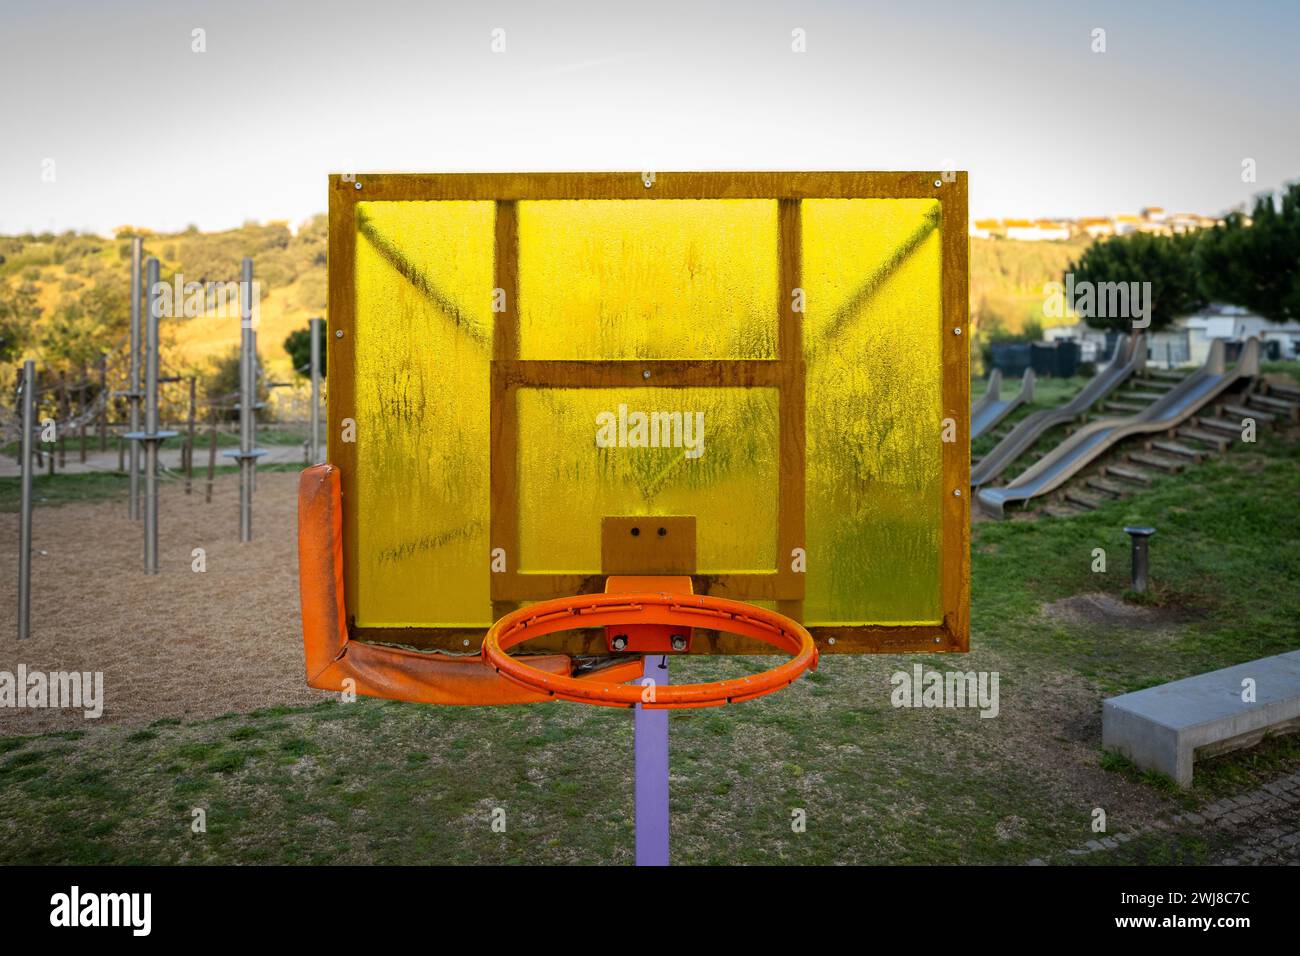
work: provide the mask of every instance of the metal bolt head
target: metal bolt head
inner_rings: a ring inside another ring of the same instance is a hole
[[[626,648],[627,644],[627,640],[626,636],[621,635],[614,637],[611,643],[612,649],[616,651],[620,651]]]
[[[354,183],[354,189],[357,190],[361,190],[362,188],[362,183],[358,181]]]
[[[953,334],[959,337],[962,333],[961,327],[958,327],[953,329]]]
[[[648,380],[651,376],[650,370],[646,369],[647,370],[643,370],[643,378]]]
[[[341,330],[336,330],[335,335],[336,338],[342,338],[344,333],[343,334],[343,330],[339,329]]]
[[[942,184],[942,180],[935,180],[933,185],[937,188],[940,188]]]
[[[672,648],[676,651],[685,651],[687,644],[687,640],[685,636],[679,635],[674,635],[671,639]]]
[[[961,497],[962,493],[960,489],[955,489],[953,492],[953,496],[957,497]]]

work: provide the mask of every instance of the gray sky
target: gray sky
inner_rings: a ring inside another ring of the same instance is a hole
[[[1235,2],[1094,2],[723,3],[710,0],[630,3],[410,2],[2,0],[0,15],[0,233],[71,228],[106,232],[127,222],[157,229],[232,227],[247,219],[299,221],[325,209],[327,172],[602,169],[934,169],[950,161],[970,171],[972,216],[1105,214],[1149,205],[1214,214],[1300,174],[1300,3],[1274,0]],[[191,51],[193,29],[206,30],[206,53]],[[1242,182],[1241,163],[1256,160],[1257,183]],[[794,29],[806,30],[806,53],[791,52]],[[1092,30],[1106,30],[1106,53],[1093,53]],[[505,30],[505,53],[490,50],[495,28]],[[53,160],[54,183],[42,179]]]

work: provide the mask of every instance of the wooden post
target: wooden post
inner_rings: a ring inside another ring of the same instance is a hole
[[[107,387],[107,365],[108,357],[107,353],[101,353],[99,373],[100,397],[103,403],[98,418],[98,428],[100,451],[103,452],[107,451],[108,431],[108,411],[110,402]]]
[[[81,371],[82,373],[78,389],[78,414],[81,419],[78,426],[79,438],[79,459],[82,464],[86,463],[87,451],[87,443],[86,424],[83,416],[86,410],[86,397],[87,393],[86,382],[87,371],[83,364]]]
[[[61,370],[59,374],[59,394],[56,414],[66,423],[68,419],[69,399],[65,372]],[[60,469],[66,469],[66,441],[63,428],[61,424],[57,426],[56,436]]]
[[[47,456],[48,473],[51,477],[55,474],[56,460],[56,450],[55,443],[50,443]],[[43,392],[48,391],[51,387],[49,383],[51,377],[48,371],[42,373],[38,373],[39,380],[45,383],[43,387],[36,390],[35,397],[38,403]],[[36,411],[39,417],[40,412],[39,403]]]
[[[19,402],[17,410],[18,417],[21,418],[22,412],[21,396],[24,383],[25,372],[23,367],[19,367],[16,372],[17,381],[14,394],[19,395]],[[20,473],[24,463],[22,444],[23,443],[19,442],[15,451],[16,461],[20,468]],[[29,391],[34,391],[35,385],[35,378],[28,387]],[[26,466],[30,468],[30,463]],[[38,453],[34,451],[33,454]]]
[[[210,420],[211,418],[207,478],[205,496],[205,503],[210,503],[212,499],[218,436],[217,408],[211,404],[210,398]]]

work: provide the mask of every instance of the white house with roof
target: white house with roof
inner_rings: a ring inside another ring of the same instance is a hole
[[[1159,368],[1171,368],[1203,365],[1214,339],[1242,342],[1253,336],[1259,338],[1266,349],[1269,342],[1277,342],[1277,355],[1283,359],[1300,358],[1300,322],[1278,323],[1257,315],[1242,307],[1213,302],[1195,314],[1177,319],[1163,330],[1148,335],[1148,365]]]

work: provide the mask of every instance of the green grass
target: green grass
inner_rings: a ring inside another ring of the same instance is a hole
[[[1260,442],[1071,520],[977,524],[973,529],[973,650],[969,657],[824,657],[819,671],[779,694],[730,708],[672,713],[673,855],[678,863],[1015,863],[1042,856],[1057,860],[1092,838],[1089,815],[1103,792],[1113,833],[1146,812],[1170,816],[1300,769],[1300,737],[1283,738],[1198,763],[1194,789],[1185,792],[1099,748],[1101,698],[1296,647],[1300,636],[1300,445],[1269,435]],[[146,728],[94,727],[87,734],[0,739],[0,831],[0,863],[629,863],[632,853],[632,724],[627,712],[565,704],[510,708],[447,708],[364,700],[304,708],[274,707],[197,722],[161,719]],[[889,673],[915,664],[1000,671],[1003,713],[991,721],[970,710],[893,710]],[[1138,607],[1151,618],[1138,627],[1044,615],[1043,605],[1096,591],[1125,602],[1129,545],[1122,526],[1137,521],[1153,524],[1151,592]],[[1079,863],[1211,861],[1224,850],[1214,832],[1152,835]],[[674,683],[749,673],[769,660],[698,658],[674,663]],[[1091,572],[1095,547],[1108,551],[1107,573]],[[206,811],[207,833],[189,830],[195,808]],[[807,812],[807,832],[792,832],[794,810]],[[505,810],[506,832],[491,829],[494,808]]]
[[[52,476],[45,473],[33,475],[33,500],[36,507],[55,506],[76,502],[117,498],[125,499],[129,492],[129,475],[119,472],[90,472],[77,474],[57,473]],[[20,477],[3,475],[0,479],[0,513],[15,513],[19,510],[21,499]],[[258,466],[260,472],[296,472],[302,469],[300,464],[275,463]],[[206,479],[206,466],[195,468],[194,481],[200,488]],[[218,465],[214,472],[218,476],[237,473],[237,466]]]
[[[987,523],[976,526],[973,547],[974,600],[972,614],[975,630],[988,632],[992,644],[1024,654],[1050,657],[1112,691],[1131,690],[1294,648],[1300,635],[1300,524],[1300,444],[1267,438],[1249,450],[1238,449],[1178,476],[1159,477],[1151,489],[1128,498],[1103,502],[1096,510],[1060,521]],[[1151,591],[1142,603],[1171,618],[1170,626],[1149,633],[1070,627],[1032,620],[1032,608],[1062,596],[1098,590],[1122,599],[1127,589],[1129,540],[1122,527],[1142,522],[1158,529],[1151,541]],[[1092,573],[1092,549],[1102,547],[1107,553],[1107,573]],[[1030,580],[1024,578],[1025,567],[1035,568]]]
[[[308,428],[280,424],[260,424],[257,430],[257,444],[263,447],[284,445],[299,446],[307,439]],[[206,462],[206,455],[210,440],[209,426],[206,422],[198,421],[195,428],[196,467]],[[218,432],[218,449],[239,447],[239,436],[233,425],[227,421],[222,427],[228,430]],[[185,423],[169,422],[162,427],[180,432],[179,437],[169,440],[165,447],[172,448],[178,447],[185,440],[187,433]],[[19,443],[15,440],[0,445],[0,456],[16,459],[19,453]],[[66,454],[71,461],[79,454],[79,438],[73,437],[66,441]],[[100,453],[97,433],[87,432],[87,450],[92,453]],[[116,454],[118,438],[115,434],[110,436],[107,449]],[[47,453],[52,444],[42,444],[39,450]]]

